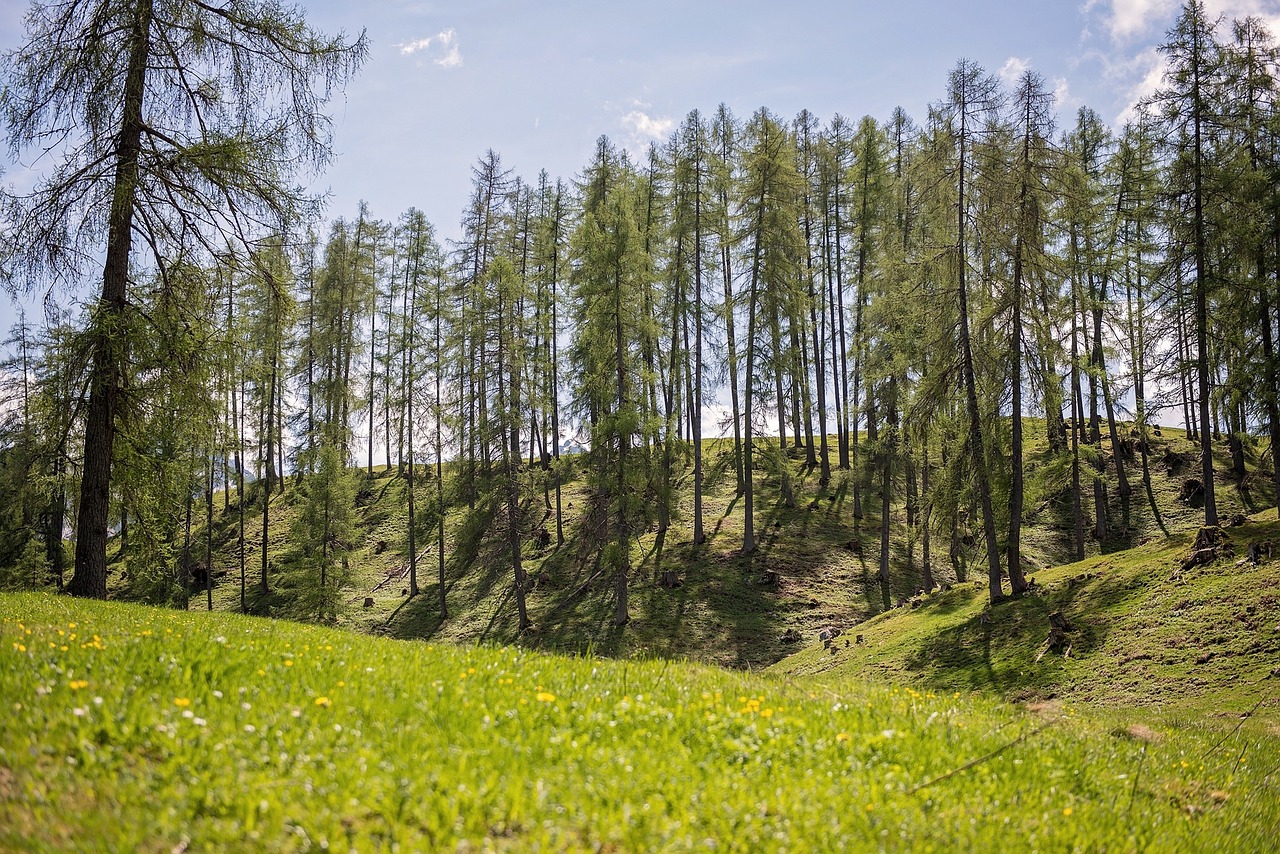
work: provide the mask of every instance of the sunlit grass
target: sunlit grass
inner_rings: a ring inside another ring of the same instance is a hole
[[[34,595],[0,598],[0,849],[159,850],[356,848],[447,849],[792,849],[1003,850],[1014,844],[1047,850],[1262,850],[1280,819],[1273,781],[1280,746],[1259,721],[1230,719],[1184,726],[1050,704],[1033,711],[963,692],[747,675],[686,664],[553,657],[516,649],[389,641],[328,629],[221,614],[190,614]]]

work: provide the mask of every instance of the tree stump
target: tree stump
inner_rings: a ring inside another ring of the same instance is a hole
[[[818,639],[823,642],[825,648],[830,648],[836,638],[842,634],[842,629],[835,627],[824,627],[818,631]]]
[[[1051,650],[1065,649],[1064,657],[1069,657],[1071,645],[1068,633],[1073,628],[1059,610],[1048,614],[1048,619],[1050,627],[1048,636],[1035,660],[1038,662]]]
[[[1205,526],[1199,530],[1191,552],[1182,562],[1181,570],[1185,572],[1197,566],[1209,564],[1222,557],[1234,557],[1235,552],[1230,542],[1230,538],[1226,531],[1218,526]]]
[[[1198,550],[1215,547],[1225,544],[1229,539],[1229,534],[1219,526],[1202,526],[1198,532],[1193,547],[1194,550]]]

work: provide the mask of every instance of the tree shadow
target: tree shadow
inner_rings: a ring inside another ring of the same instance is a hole
[[[1044,595],[1027,595],[989,607],[958,624],[935,632],[922,642],[906,660],[906,668],[923,676],[925,682],[937,688],[961,688],[976,690],[1051,692],[1062,669],[1036,665],[1035,659],[1044,646],[1049,630],[1049,613],[1062,612],[1071,626],[1068,636],[1072,658],[1085,658],[1102,648],[1112,628],[1103,613],[1131,598],[1132,580],[1118,580],[1104,574],[1083,573]],[[972,607],[972,598],[950,592],[927,606],[941,615],[965,606]],[[1064,651],[1056,650],[1046,654],[1062,656]]]

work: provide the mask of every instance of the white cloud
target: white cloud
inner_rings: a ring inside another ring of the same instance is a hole
[[[1101,64],[1105,76],[1116,95],[1116,106],[1120,107],[1115,119],[1116,127],[1136,117],[1138,102],[1154,93],[1163,85],[1167,58],[1157,50],[1180,13],[1184,0],[1085,0],[1083,7],[1087,22],[1083,39],[1087,42],[1091,22],[1100,22],[1111,41],[1111,48],[1090,50],[1088,56]],[[1258,18],[1276,35],[1280,35],[1280,0],[1204,0],[1209,20],[1221,19],[1218,36],[1224,43],[1232,38],[1231,21],[1252,17]]]
[[[1105,22],[1105,26],[1113,41],[1124,41],[1146,33],[1155,26],[1163,27],[1178,5],[1178,0],[1088,0],[1084,9],[1087,13],[1097,6],[1109,7]]]
[[[1274,0],[1206,0],[1206,9],[1211,18],[1222,15],[1228,24],[1232,20],[1242,20],[1247,17],[1255,17],[1263,21],[1273,36],[1280,36],[1280,4]],[[1222,38],[1230,38],[1230,30],[1225,28],[1221,34]]]
[[[1021,77],[1030,67],[1029,60],[1018,57],[1009,57],[998,71],[998,78],[1009,88],[1015,87]]]
[[[420,51],[427,53],[435,64],[445,68],[454,68],[463,64],[456,32],[453,28],[448,28],[433,36],[415,40],[397,45],[402,55],[411,55]]]
[[[1156,47],[1150,47],[1123,64],[1125,76],[1132,81],[1127,92],[1127,106],[1116,118],[1116,125],[1120,126],[1136,117],[1139,102],[1155,93],[1163,85],[1166,68],[1166,59]]]
[[[634,110],[622,116],[621,122],[631,133],[635,137],[641,140],[650,140],[661,141],[666,139],[675,126],[675,120],[668,117],[653,117],[639,110]]]
[[[1053,95],[1055,103],[1060,113],[1076,105],[1076,100],[1071,96],[1069,84],[1066,78],[1058,77],[1053,80]]]
[[[1104,10],[1104,24],[1113,42],[1122,42],[1145,36],[1161,38],[1176,17],[1182,5],[1181,0],[1086,0],[1084,11],[1088,13],[1099,7]],[[1221,16],[1227,21],[1253,16],[1265,22],[1275,35],[1280,24],[1280,4],[1273,0],[1205,0],[1205,8],[1211,20]]]

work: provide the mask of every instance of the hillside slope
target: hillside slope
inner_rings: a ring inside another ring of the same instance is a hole
[[[525,506],[523,562],[534,583],[528,603],[536,631],[518,634],[504,516],[495,506],[451,508],[446,523],[445,582],[450,619],[440,620],[434,522],[425,512],[419,523],[421,596],[408,600],[406,479],[394,470],[351,471],[357,539],[341,595],[340,624],[395,637],[505,643],[616,656],[686,658],[738,668],[763,668],[784,658],[824,626],[849,627],[913,596],[922,585],[920,528],[908,528],[904,504],[893,506],[890,588],[885,592],[876,580],[880,524],[874,486],[862,486],[866,517],[853,518],[851,473],[838,471],[827,486],[794,455],[788,460],[796,507],[785,507],[775,475],[757,469],[757,530],[764,534],[757,552],[741,555],[742,506],[735,495],[730,442],[715,439],[706,443],[706,543],[695,548],[690,534],[691,484],[687,470],[676,484],[680,506],[659,555],[655,528],[641,534],[632,554],[631,623],[620,631],[612,625],[612,583],[599,570],[600,542],[585,528],[583,478],[571,471],[564,488],[566,543],[554,546],[554,519],[537,491]],[[261,489],[248,490],[245,511],[246,561],[251,612],[313,620],[308,592],[316,587],[315,571],[290,535],[307,490],[292,479],[271,499],[270,596],[260,597],[251,588],[261,569]],[[1030,573],[1071,560],[1070,470],[1048,457],[1041,437],[1030,444],[1024,560]],[[1153,490],[1165,530],[1193,531],[1202,511],[1178,498],[1186,478],[1194,477],[1196,446],[1168,427],[1152,444]],[[211,545],[216,609],[239,610],[238,499],[217,495]],[[1086,541],[1087,554],[1111,554],[1140,543],[1165,539],[1130,462],[1134,486],[1127,530],[1115,494],[1110,503],[1111,536],[1104,542]],[[1252,449],[1248,476],[1240,483],[1227,476],[1229,458],[1222,442],[1218,494],[1222,517],[1262,510],[1271,481],[1255,471],[1256,450]],[[948,531],[933,532],[933,575],[941,583],[984,573],[982,557],[962,528],[952,564]],[[127,550],[115,554],[112,594],[128,599]],[[197,512],[192,560],[202,566],[207,539]],[[664,570],[674,570],[681,584],[670,590],[657,583]],[[1028,437],[1040,437],[1044,428],[1029,420]],[[430,504],[429,492],[419,494],[419,509]],[[197,596],[190,607],[204,608],[204,596]]]
[[[1068,699],[1118,707],[1194,708],[1208,703],[1217,713],[1244,712],[1261,703],[1261,710],[1280,722],[1280,524],[1269,510],[1225,531],[1226,547],[1213,562],[1188,565],[1195,538],[1184,532],[1140,546],[1037,572],[1031,595],[989,607],[982,584],[959,585],[947,591],[914,598],[908,605],[863,622],[829,644],[815,643],[774,666],[776,673],[850,676],[938,690],[987,689],[1016,700]],[[1057,644],[1049,644],[1051,614],[1060,615],[1067,629]],[[1251,545],[1260,552],[1256,563],[1249,559]]]

